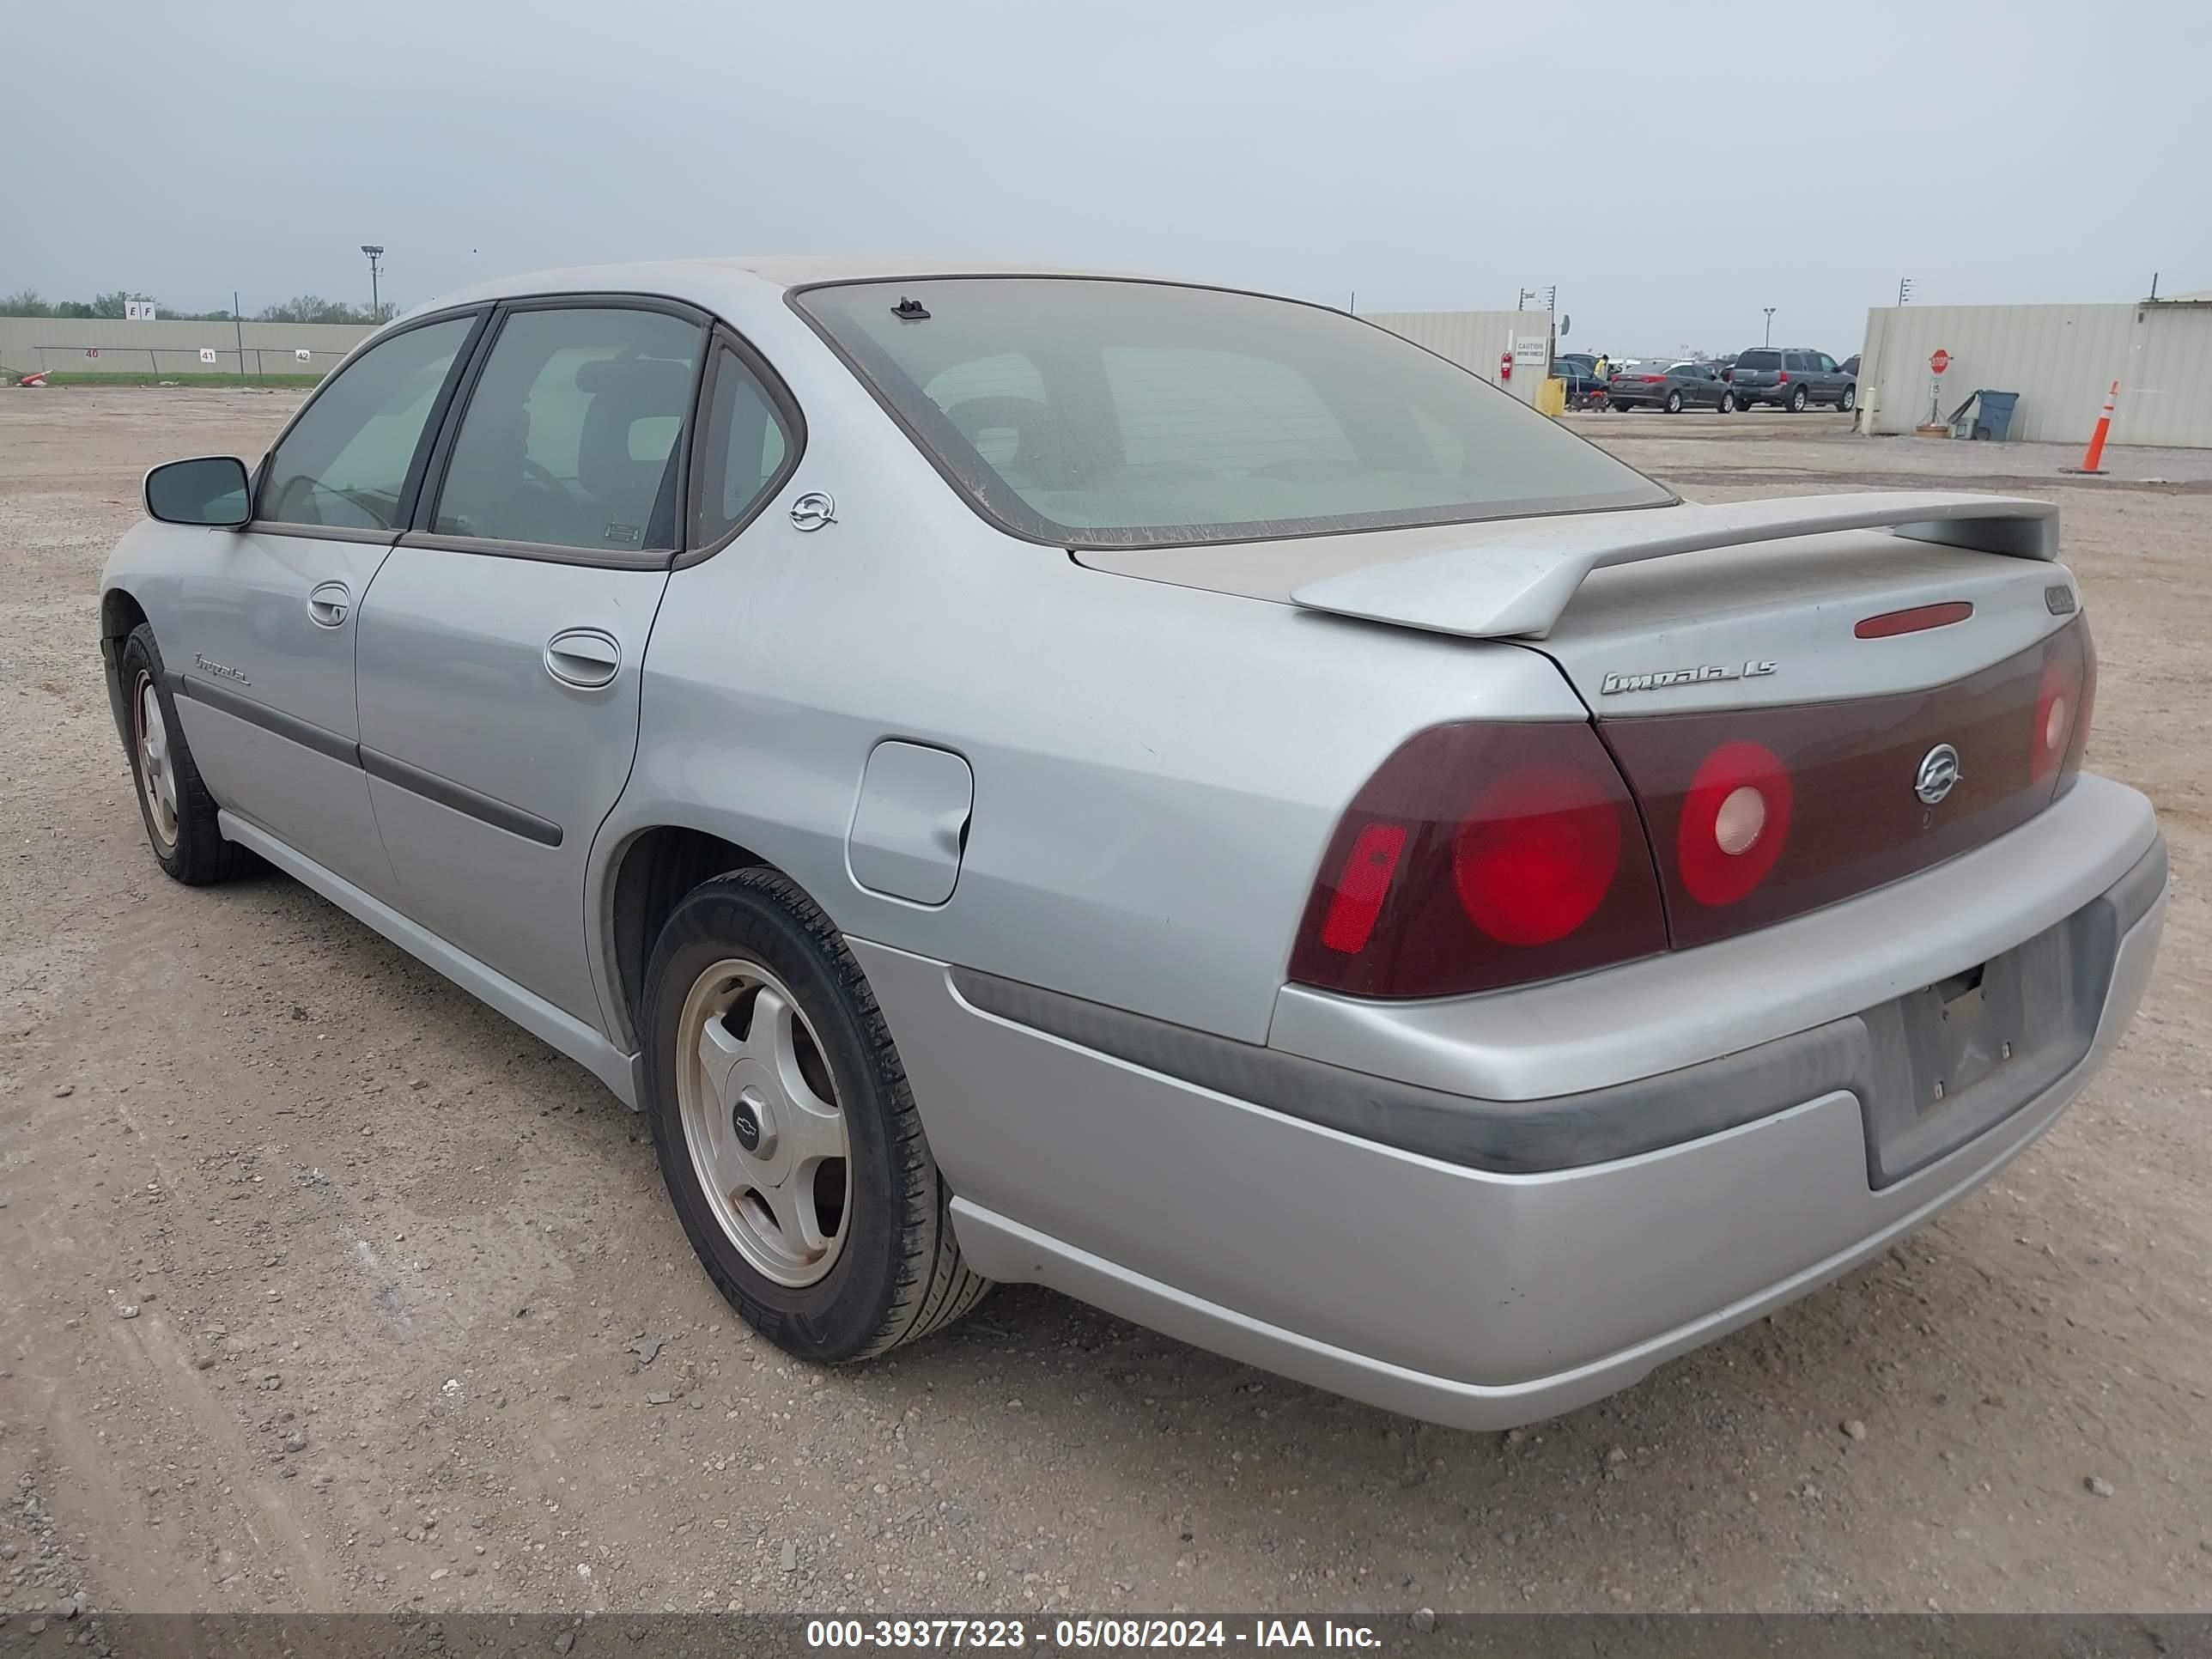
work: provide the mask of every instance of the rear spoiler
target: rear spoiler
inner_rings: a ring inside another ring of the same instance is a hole
[[[1436,552],[1330,575],[1293,590],[1293,603],[1309,609],[1469,637],[1544,637],[1558,622],[1584,580],[1596,569],[1713,549],[1863,529],[1888,529],[1899,538],[2017,557],[2052,562],[2058,555],[2058,516],[2056,504],[2024,498],[1948,492],[1863,492],[1584,515]]]

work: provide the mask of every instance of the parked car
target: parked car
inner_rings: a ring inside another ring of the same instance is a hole
[[[1738,405],[1747,409],[1766,404],[1799,413],[1810,405],[1829,405],[1847,412],[1856,408],[1856,373],[1847,373],[1826,354],[1806,349],[1752,348],[1739,354],[1728,379]]]
[[[997,1279],[1038,1280],[1181,1338],[1393,1409],[1474,1428],[1522,1423],[1593,1400],[1870,1258],[1972,1189],[2053,1122],[2128,1026],[2156,949],[2166,887],[2164,843],[2143,796],[2081,769],[2095,659],[2048,505],[1951,493],[1839,495],[1699,507],[1443,359],[1322,306],[1165,283],[817,258],[604,266],[484,284],[386,325],[324,380],[255,465],[222,456],[158,465],[100,580],[100,645],[153,856],[191,886],[275,866],[578,1061],[648,1117],[665,1186],[706,1274],[765,1337],[809,1361],[865,1358],[957,1319]],[[1726,549],[1727,605],[1714,605],[1710,551]]]
[[[1583,409],[1604,402],[1609,382],[1597,372],[1595,357],[1583,354],[1572,354],[1554,358],[1553,367],[1553,376],[1565,380],[1567,407]]]
[[[1848,376],[1855,382],[1859,372],[1860,354],[1854,354],[1844,361],[1839,367],[1842,373]]]
[[[1736,404],[1729,387],[1709,365],[1686,361],[1678,361],[1662,367],[1653,362],[1616,370],[1607,383],[1607,400],[1611,408],[1624,411],[1640,407],[1662,409],[1668,413],[1678,413],[1688,407],[1714,408],[1724,413],[1732,411]]]

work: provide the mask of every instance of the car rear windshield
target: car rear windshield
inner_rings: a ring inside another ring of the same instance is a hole
[[[802,291],[795,300],[976,507],[1016,535],[1070,546],[1180,545],[1661,504],[1674,499],[1660,486],[1467,371],[1380,328],[1319,307],[1231,292],[1127,280],[977,277],[823,286]]]
[[[1774,370],[1781,368],[1781,356],[1778,350],[1755,349],[1743,352],[1736,359],[1733,366],[1740,369],[1759,370]]]

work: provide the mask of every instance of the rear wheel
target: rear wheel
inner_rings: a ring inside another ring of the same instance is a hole
[[[717,1287],[747,1322],[789,1352],[810,1361],[866,1358],[951,1322],[980,1302],[990,1282],[966,1269],[949,1222],[950,1194],[932,1158],[898,1056],[863,975],[831,923],[793,884],[775,871],[755,867],[705,883],[682,899],[662,930],[647,975],[644,1012],[647,1046],[647,1104],[665,1184],[695,1251]]]
[[[1800,385],[1790,392],[1787,406],[1791,413],[1802,413],[1808,405],[1808,395],[1805,387]]]
[[[150,624],[141,623],[126,639],[118,659],[118,673],[124,691],[129,757],[149,844],[167,874],[188,885],[212,884],[257,869],[259,860],[251,851],[224,838],[217,823],[217,805],[205,787],[177,718],[173,699],[165,683],[162,660]]]
[[[1665,412],[1671,414],[1677,414],[1682,411],[1684,405],[1684,398],[1680,390],[1669,390],[1666,396],[1663,405]]]
[[[1838,404],[1839,412],[1850,413],[1855,410],[1856,404],[1855,386],[1848,386],[1844,389]]]

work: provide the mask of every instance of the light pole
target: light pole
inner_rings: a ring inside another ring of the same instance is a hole
[[[361,251],[368,258],[372,281],[372,320],[381,321],[379,283],[379,259],[386,250],[381,245],[362,245]]]
[[[1762,344],[1771,346],[1771,319],[1777,307],[1771,306],[1763,307],[1765,321],[1765,331]]]

